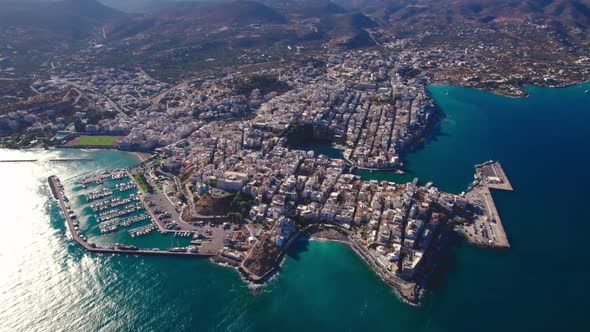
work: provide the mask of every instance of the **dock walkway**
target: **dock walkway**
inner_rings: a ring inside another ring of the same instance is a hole
[[[115,171],[105,172],[103,173],[98,175],[87,177],[81,180],[80,183],[84,185],[91,183],[93,183],[100,182],[112,177],[113,176],[120,178],[118,179],[122,179],[125,177],[121,175],[126,175],[126,171],[124,170],[113,170]]]
[[[0,160],[0,163],[23,163],[36,162],[39,160],[35,159],[19,159],[21,160],[15,159],[17,160]]]
[[[54,159],[50,159],[46,161],[53,162],[74,162],[89,161],[93,161],[93,159],[91,158],[58,158]],[[0,160],[0,163],[27,163],[38,162],[41,160],[35,159],[16,159],[14,160]]]

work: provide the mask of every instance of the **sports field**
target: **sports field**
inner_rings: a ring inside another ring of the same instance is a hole
[[[112,146],[119,138],[119,136],[81,136],[75,140],[70,144],[73,146]]]

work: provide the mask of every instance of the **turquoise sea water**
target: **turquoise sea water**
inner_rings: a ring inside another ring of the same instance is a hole
[[[0,164],[0,227],[0,331],[122,331],[126,330],[185,331],[348,331],[371,330],[404,331],[472,331],[587,330],[585,313],[590,304],[590,270],[584,244],[590,230],[590,214],[586,205],[590,185],[588,148],[590,129],[590,95],[583,92],[590,84],[562,89],[530,88],[530,98],[510,99],[479,91],[447,86],[431,86],[431,93],[447,117],[429,143],[407,157],[408,174],[403,176],[375,173],[365,175],[402,181],[418,175],[422,181],[433,181],[443,190],[460,193],[471,180],[473,164],[490,159],[501,160],[516,192],[493,192],[512,245],[512,250],[502,252],[473,248],[459,242],[443,264],[443,275],[421,309],[405,306],[345,245],[325,242],[302,242],[290,253],[279,275],[255,294],[240,279],[235,271],[214,265],[205,260],[172,258],[94,255],[85,252],[68,237],[63,220],[46,184],[46,176],[58,174],[68,188],[80,177],[111,168],[124,167],[137,162],[132,155],[113,151],[90,152],[68,151],[0,151],[0,159],[45,159],[70,156],[93,156],[94,163],[68,163]]]

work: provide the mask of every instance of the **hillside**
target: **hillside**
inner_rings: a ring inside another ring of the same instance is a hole
[[[9,47],[22,51],[28,56],[15,56],[5,62],[18,69],[50,60],[55,54],[73,53],[86,48],[86,61],[105,66],[128,65],[141,65],[163,73],[160,77],[173,80],[183,73],[203,69],[250,65],[272,61],[294,59],[331,49],[351,49],[398,43],[405,39],[416,47],[452,46],[460,49],[481,43],[491,43],[504,50],[529,48],[529,54],[538,54],[540,58],[558,58],[558,55],[545,54],[542,45],[550,41],[566,50],[573,46],[590,46],[590,0],[314,0],[225,0],[205,2],[183,1],[147,1],[150,6],[156,4],[156,8],[143,13],[125,14],[104,5],[97,0],[63,0],[56,2],[34,3],[12,0],[0,0],[3,9],[0,13],[0,53],[10,54]],[[87,51],[94,45],[91,39],[101,45],[98,49]]]
[[[558,23],[586,29],[590,27],[590,0],[450,0],[446,1],[436,0],[334,0],[345,8],[362,10],[383,19],[395,20],[399,22],[437,16],[446,20],[450,23],[455,23],[463,19],[469,19],[486,23],[499,23],[509,21],[518,21],[533,20],[543,23]]]
[[[230,33],[231,28],[245,27],[242,31],[235,31],[241,35],[249,35],[248,27],[254,24],[272,26],[274,30],[273,34],[279,38],[268,36],[272,41],[281,40],[292,43],[296,43],[301,31],[299,24],[303,23],[309,27],[314,26],[319,27],[321,38],[340,38],[344,36],[353,37],[364,29],[375,27],[376,23],[358,11],[351,12],[329,1],[321,0],[313,1],[309,0],[299,1],[245,1],[199,2],[175,2],[161,5],[155,10],[131,21],[122,21],[117,25],[113,27],[111,37],[116,38],[130,37],[135,34],[142,33],[167,36],[182,33],[186,34],[186,38],[190,40],[192,35],[207,33],[217,33],[222,32],[226,35]],[[275,31],[277,29],[289,31],[288,36],[291,40],[284,40],[285,34]],[[264,29],[259,29],[255,35],[265,34]]]
[[[107,22],[122,15],[115,10],[105,6],[95,0],[64,0],[57,2],[50,2],[34,3],[15,1],[8,1],[2,2],[2,11],[0,11],[0,28],[15,27],[21,28],[27,30],[37,29],[46,31],[56,36],[62,34],[64,38],[82,38],[89,35],[98,27]]]
[[[0,5],[0,54],[0,58],[4,58],[3,65],[9,68],[15,68],[13,74],[19,75],[32,73],[45,64],[57,54],[72,54],[87,46],[90,40],[103,37],[100,28],[115,20],[121,19],[125,15],[94,0],[63,0],[55,2],[40,2],[9,0],[1,0]],[[7,85],[6,81],[1,83]]]
[[[138,63],[165,72],[166,77],[175,77],[188,70],[199,70],[212,67],[238,66],[276,59],[299,57],[297,50],[305,49],[306,53],[319,51],[326,46],[345,49],[371,46],[375,44],[367,31],[378,26],[373,20],[356,10],[350,11],[327,0],[273,0],[247,1],[242,0],[201,3],[189,2],[176,2],[161,5],[155,10],[113,22],[106,29],[108,38],[104,43],[115,48],[115,52],[101,54],[93,60],[102,63]]]
[[[176,2],[161,6],[154,14],[161,17],[174,17],[181,20],[190,19],[205,22],[211,24],[240,24],[263,23],[286,23],[284,16],[272,8],[258,2],[241,0],[230,2],[207,2],[203,3],[197,2]]]

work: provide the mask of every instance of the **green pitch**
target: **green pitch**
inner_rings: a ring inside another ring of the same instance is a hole
[[[76,146],[111,146],[117,141],[118,137],[119,136],[81,136],[81,137],[71,145]]]

